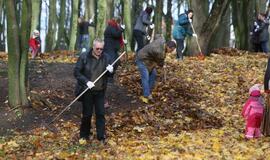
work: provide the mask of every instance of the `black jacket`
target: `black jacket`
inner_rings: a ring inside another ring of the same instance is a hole
[[[268,32],[269,22],[267,18],[266,21],[264,21],[258,20],[254,22],[254,25],[252,31],[252,42],[255,43],[265,42],[269,40],[269,34]]]
[[[106,56],[102,55],[99,59],[96,59],[92,54],[92,49],[89,50],[91,51],[84,52],[81,54],[78,60],[74,69],[74,75],[77,80],[77,83],[75,91],[76,96],[77,96],[87,88],[86,82],[91,81],[93,82],[105,71],[108,64],[108,60],[107,60]],[[102,77],[95,83],[95,87],[94,87],[90,90],[97,91],[104,90],[106,89],[107,81],[107,77],[108,73],[107,73]]]
[[[109,54],[113,52],[113,53],[117,53],[120,48],[120,42],[122,35],[123,30],[121,29],[116,28],[112,26],[108,25],[105,30],[104,35],[104,42],[105,40],[104,51],[105,53],[109,53]]]
[[[89,34],[88,27],[90,26],[94,27],[94,24],[92,23],[86,22],[88,21],[84,21],[80,23],[79,23],[78,27],[79,25],[79,33],[82,34]]]

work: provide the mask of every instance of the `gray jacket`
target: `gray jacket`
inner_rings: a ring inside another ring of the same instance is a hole
[[[140,60],[144,62],[144,63],[147,67],[150,72],[151,70],[157,66],[161,66],[161,68],[164,64],[164,61],[166,56],[165,51],[165,40],[163,37],[159,37],[151,43],[145,46],[140,50],[139,51],[137,55],[137,60]]]
[[[138,30],[144,33],[145,35],[146,33],[146,28],[147,26],[152,24],[152,22],[150,20],[151,17],[150,16],[146,11],[141,11],[140,15],[139,16],[136,21],[136,23],[134,27],[134,30]]]

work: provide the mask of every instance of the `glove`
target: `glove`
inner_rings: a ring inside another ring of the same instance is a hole
[[[120,26],[122,30],[125,30],[125,26],[126,25],[122,24]]]
[[[152,39],[151,38],[148,34],[146,37],[148,41]]]
[[[124,44],[128,44],[127,40],[125,39],[123,40]]]
[[[86,52],[86,49],[84,48],[82,48],[82,52]]]
[[[193,32],[192,36],[197,38],[197,34],[194,34]]]
[[[151,28],[149,29],[153,29],[155,25],[153,24],[152,23],[149,27]]]
[[[92,22],[93,24],[93,19],[92,18],[90,19],[89,20],[90,25]]]
[[[107,71],[111,73],[113,72],[113,66],[112,65],[108,65],[106,68]]]
[[[192,19],[190,18],[189,17],[189,22],[192,23]]]
[[[87,85],[89,89],[93,88],[95,86],[93,82],[89,81],[88,81],[86,85]]]

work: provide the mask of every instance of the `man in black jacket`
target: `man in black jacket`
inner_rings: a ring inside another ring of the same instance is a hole
[[[78,19],[79,35],[80,33],[79,38],[79,48],[80,50],[85,52],[85,50],[89,50],[89,45],[90,41],[89,32],[88,30],[90,26],[93,27],[94,27],[93,19],[91,19],[88,21],[83,17],[79,17]]]
[[[97,139],[104,143],[105,141],[105,115],[104,102],[105,92],[107,84],[107,76],[106,74],[102,77],[94,84],[93,82],[106,70],[112,73],[113,71],[113,66],[108,64],[108,60],[103,54],[104,41],[97,39],[93,43],[93,48],[88,51],[82,53],[79,58],[76,64],[74,71],[74,75],[78,81],[76,88],[76,95],[78,95],[82,92],[88,87],[90,89],[86,92],[85,92],[81,99],[83,107],[80,131],[80,138],[85,140],[89,139],[91,127],[91,119],[94,107],[95,107]]]

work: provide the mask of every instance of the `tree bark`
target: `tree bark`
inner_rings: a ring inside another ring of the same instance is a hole
[[[172,25],[173,21],[172,20],[172,10],[171,12],[172,6],[172,0],[167,0],[167,10],[165,22],[166,24],[166,35],[165,37],[167,41],[171,39]]]
[[[222,17],[221,23],[220,23],[218,28],[216,32],[216,34],[214,34],[210,41],[208,49],[210,51],[215,48],[225,47],[229,47],[230,46],[229,41],[230,43],[230,19],[231,15],[230,12],[230,8],[228,7],[225,13]]]
[[[48,32],[46,38],[46,52],[49,52],[53,50],[54,47],[55,49],[55,42],[56,26],[57,22],[56,7],[56,0],[50,0],[49,3],[50,4],[49,11],[49,17],[48,28]]]
[[[70,39],[69,50],[75,50],[76,40],[77,33],[77,29],[78,13],[79,4],[79,0],[73,0],[72,3],[72,15],[71,28]]]
[[[35,29],[39,30],[40,15],[41,7],[40,9],[41,5],[41,1],[37,0],[31,0],[32,6],[32,10],[33,14],[31,20],[31,31],[35,30]]]
[[[8,75],[9,81],[8,86],[9,94],[8,92],[9,106],[14,107],[28,105],[26,84],[27,84],[27,55],[28,46],[27,44],[29,36],[30,31],[29,30],[31,26],[31,4],[30,0],[23,1],[22,8],[21,25],[20,29],[17,21],[20,17],[16,19],[16,13],[14,0],[6,1],[7,11],[7,21],[8,43],[8,57],[9,55],[8,62]]]
[[[132,41],[132,30],[131,13],[131,0],[121,0],[123,9],[122,15],[123,23],[125,24],[126,28],[124,33],[124,37],[128,42],[127,47],[127,51],[130,51],[131,50],[131,46],[130,42]]]
[[[155,26],[155,33],[153,34],[160,34],[164,33],[162,31],[162,25],[163,9],[163,1],[159,0],[161,1],[156,1],[155,14],[154,18]]]
[[[254,19],[253,20],[253,16],[250,16],[250,12],[251,14],[254,10],[255,2],[254,0],[244,0],[246,1],[239,0],[235,0],[233,1],[232,2],[232,20],[234,28],[235,36],[236,39],[235,46],[237,48],[245,50],[248,50],[250,45],[249,36],[250,28]]]
[[[0,51],[5,51],[5,23],[4,21],[6,16],[5,13],[3,0],[0,0],[0,21],[4,23],[0,23]]]
[[[61,49],[59,50],[67,49],[66,46],[65,28],[66,11],[66,0],[61,0],[60,7],[60,13],[58,29],[58,33],[56,47],[55,49]]]
[[[199,34],[202,28],[203,24],[206,20],[208,15],[209,7],[209,1],[207,0],[194,1],[195,0],[189,0],[189,4],[191,9],[193,9],[194,13],[193,21],[192,23],[197,34],[198,34],[198,37],[200,40],[201,36]],[[187,37],[187,44],[186,49],[184,54],[187,55],[195,55],[199,53],[198,46],[195,38],[193,37]]]
[[[97,21],[96,25],[97,23],[96,30],[96,37],[99,38],[103,38],[104,36],[104,34],[103,36],[106,24],[106,13],[107,5],[106,0],[98,0],[97,10],[98,9]]]
[[[215,0],[215,1],[209,15],[206,20],[203,24],[202,28],[199,35],[200,39],[199,39],[201,47],[203,54],[208,54],[208,47],[211,39],[214,34],[215,33],[218,26],[219,23],[220,25],[221,18],[224,13],[228,7],[230,2],[230,0]]]

